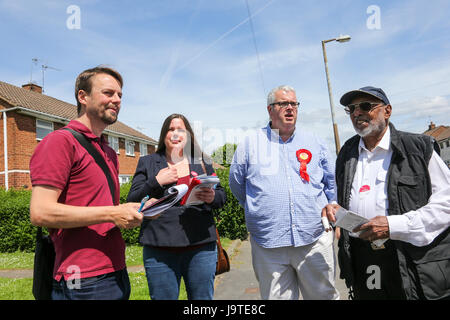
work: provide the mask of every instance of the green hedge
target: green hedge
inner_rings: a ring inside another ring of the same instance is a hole
[[[18,250],[32,252],[34,250],[37,227],[31,225],[29,217],[29,206],[31,195],[31,190],[22,190],[10,189],[8,192],[0,187],[0,252],[14,252]],[[247,235],[243,209],[241,208],[229,189],[228,180],[229,168],[217,170],[217,173],[226,192],[227,196],[227,201],[224,207],[216,212],[218,230],[220,235],[232,239],[246,239]],[[139,228],[126,230],[122,228],[122,234],[127,244],[138,244]],[[131,184],[129,183],[121,186],[120,195],[120,203],[125,203]]]
[[[245,219],[244,210],[239,204],[238,200],[234,196],[231,191],[229,187],[229,168],[224,169],[220,169],[216,170],[217,174],[226,193],[227,201],[224,207],[216,211],[217,217],[217,227],[220,235],[230,239],[239,239],[243,240],[247,238],[248,232],[245,223]]]
[[[12,189],[8,191],[0,188],[0,252],[13,252],[18,250],[25,251],[30,251],[34,250],[34,245],[37,228],[31,225],[29,217],[29,206],[31,194],[31,191],[27,190],[16,190]]]

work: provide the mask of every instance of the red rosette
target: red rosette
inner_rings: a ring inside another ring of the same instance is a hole
[[[307,164],[311,161],[312,155],[310,151],[306,149],[300,149],[296,151],[296,156],[298,160],[300,163],[300,174],[301,178],[309,182],[310,178],[307,172]]]

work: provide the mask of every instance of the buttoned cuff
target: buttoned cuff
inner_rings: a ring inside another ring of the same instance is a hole
[[[409,221],[408,217],[407,217],[403,215],[394,215],[392,216],[387,216],[388,223],[389,227],[390,239],[395,240],[401,240],[404,238],[401,236],[407,235],[409,232]]]

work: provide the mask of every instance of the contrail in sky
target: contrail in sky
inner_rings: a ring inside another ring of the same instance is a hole
[[[276,0],[270,0],[268,3],[259,9],[249,17],[248,17],[225,33],[215,40],[204,49],[201,51],[196,55],[190,59],[180,67],[175,70],[175,72],[177,72],[185,68],[190,64],[197,59],[207,51],[213,47],[219,42],[230,34],[241,26],[249,21],[251,17],[254,17],[267,7],[273,2]]]

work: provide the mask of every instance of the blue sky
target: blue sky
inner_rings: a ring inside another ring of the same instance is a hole
[[[288,84],[296,89],[300,104],[297,128],[314,132],[326,140],[333,155],[334,141],[321,42],[346,33],[353,38],[347,43],[330,42],[326,44],[330,76],[341,145],[355,133],[338,99],[346,92],[367,85],[383,87],[393,106],[392,121],[400,131],[424,132],[430,121],[449,126],[450,95],[450,1],[444,0],[380,1],[342,0],[338,1],[262,0],[248,0],[255,35],[253,39],[245,0],[174,0],[128,1],[0,0],[0,33],[3,45],[0,51],[0,80],[19,86],[30,81],[32,58],[42,59],[33,67],[32,80],[39,84],[43,83],[40,65],[44,63],[61,71],[48,69],[45,73],[45,94],[75,104],[74,91],[75,78],[82,70],[101,64],[109,65],[122,73],[125,82],[119,120],[157,140],[163,120],[172,113],[183,113],[196,128],[200,141],[207,153],[226,142],[233,142],[245,130],[264,126],[267,122],[266,97],[270,89],[281,84]],[[66,9],[75,4],[80,10],[80,29],[68,29],[66,22],[74,17]],[[379,25],[373,26],[375,12],[367,10],[372,4],[379,8]]]

